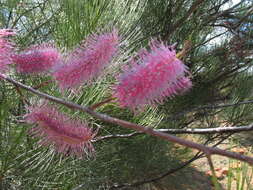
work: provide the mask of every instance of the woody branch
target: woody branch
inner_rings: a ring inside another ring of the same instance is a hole
[[[214,154],[224,156],[242,161],[246,162],[252,165],[253,165],[253,158],[247,156],[232,152],[224,150],[214,147],[210,147],[200,144],[179,138],[175,136],[170,135],[163,132],[157,131],[153,129],[150,127],[143,126],[133,123],[126,121],[100,113],[96,112],[89,108],[84,106],[82,106],[72,102],[64,100],[64,99],[52,96],[34,89],[26,85],[14,80],[11,78],[3,74],[0,74],[0,78],[1,78],[15,85],[19,86],[19,87],[50,101],[60,104],[61,104],[72,109],[73,109],[88,113],[92,116],[105,122],[116,124],[125,128],[132,129],[136,131],[148,134],[165,140],[171,142],[179,144],[183,146],[191,148],[196,149],[202,152],[207,156],[213,155]]]

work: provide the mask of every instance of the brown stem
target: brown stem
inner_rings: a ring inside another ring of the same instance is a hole
[[[170,35],[187,20],[192,14],[205,0],[196,0],[189,9],[184,16],[175,23],[171,28],[172,28],[170,32],[168,33],[164,39],[169,39]]]
[[[207,105],[198,107],[194,107],[189,109],[184,110],[186,111],[179,112],[170,117],[166,118],[166,121],[175,120],[190,112],[201,110],[207,110],[218,109],[230,107],[238,106],[246,104],[253,104],[253,100],[245,100],[247,101],[243,101],[235,103],[226,104],[212,105]]]
[[[115,99],[117,98],[111,97],[109,98],[108,98],[101,102],[95,104],[89,107],[89,109],[94,110],[99,107],[105,104],[110,102]]]
[[[0,74],[0,78],[1,78],[13,84],[15,84],[22,88],[27,90],[43,98],[59,104],[61,104],[72,109],[78,110],[89,114],[94,117],[103,121],[106,122],[119,125],[125,128],[132,129],[136,131],[142,132],[165,140],[171,142],[175,143],[191,148],[196,149],[206,154],[215,154],[243,161],[253,165],[253,158],[247,156],[232,152],[224,150],[217,148],[208,147],[204,145],[193,142],[170,135],[162,132],[156,131],[150,127],[147,127],[143,126],[133,123],[116,118],[100,113],[94,111],[85,106],[82,106],[72,102],[59,98],[52,96],[34,89],[17,81],[14,80],[3,74]]]
[[[191,129],[157,129],[158,131],[163,132],[169,133],[172,134],[214,134],[219,133],[217,134],[228,133],[236,133],[246,131],[252,131],[253,129],[253,122],[252,124],[245,126],[241,126],[225,127],[207,128],[202,128],[204,129],[199,128]]]
[[[163,178],[180,170],[184,168],[194,161],[200,158],[202,156],[197,153],[195,156],[188,160],[184,162],[179,166],[175,168],[168,170],[166,173],[162,174],[161,175],[151,179],[147,179],[142,181],[140,181],[133,183],[116,184],[115,184],[109,188],[109,190],[118,189],[122,189],[127,188],[125,189],[132,187],[136,187],[144,184],[149,183],[155,182]]]
[[[109,188],[110,190],[115,189],[125,189],[132,187],[136,187],[144,184],[149,183],[155,182],[176,172],[184,168],[189,165],[189,164],[202,157],[203,157],[204,153],[198,152],[192,157],[192,158],[184,162],[179,166],[175,168],[170,169],[166,172],[163,174],[159,175],[156,177],[150,179],[146,179],[141,181],[138,181],[133,183],[115,184]],[[231,135],[227,135],[229,136],[224,137],[218,142],[214,145],[212,146],[215,147],[219,145],[226,139]],[[208,143],[208,139],[207,141],[203,144],[207,144]]]
[[[45,81],[41,83],[40,84],[33,87],[34,89],[38,89],[47,85],[52,82],[54,81],[52,80],[47,80],[49,81]]]
[[[176,56],[178,59],[182,59],[185,58],[190,51],[192,47],[192,42],[190,40],[186,40],[184,43],[183,49],[178,53],[177,52]]]
[[[210,154],[206,154],[207,159],[211,170],[212,172],[212,180],[215,187],[215,190],[220,190],[220,185],[218,184],[217,177],[216,175],[214,166],[212,161],[211,156]]]
[[[19,86],[14,84],[15,88],[17,92],[20,96],[21,101],[25,104],[29,105],[30,104],[23,95],[21,90],[20,90]]]
[[[237,126],[231,127],[223,127],[211,128],[197,129],[199,128],[193,129],[155,129],[153,130],[158,131],[170,134],[216,134],[233,133],[237,133],[245,131],[252,131],[253,129],[253,123],[247,126],[241,126],[235,127]],[[96,138],[92,141],[94,142],[116,138],[127,138],[143,134],[145,133],[137,132],[132,132],[134,133],[124,134],[117,134],[102,136]]]

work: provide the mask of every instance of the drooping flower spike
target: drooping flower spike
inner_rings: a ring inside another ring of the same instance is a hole
[[[3,36],[12,36],[16,34],[12,29],[0,29],[0,34],[1,38]]]
[[[134,111],[137,110],[141,110],[147,105],[155,105],[158,103],[162,103],[167,97],[171,98],[178,94],[179,94],[188,89],[192,86],[190,79],[184,76],[188,71],[188,69],[180,60],[176,58],[176,53],[173,47],[164,45],[164,44],[154,40],[152,40],[150,46],[151,49],[150,52],[145,49],[142,49],[137,56],[138,58],[131,61],[129,66],[124,68],[124,72],[118,76],[118,84],[114,86],[114,92],[113,96],[118,99],[119,103],[122,107],[127,107]]]
[[[54,76],[58,83],[61,89],[74,88],[79,86],[85,82],[89,83],[95,78],[99,76],[99,75],[103,70],[110,62],[110,61],[117,51],[119,42],[119,38],[116,30],[114,30],[110,33],[99,34],[101,35],[95,34],[91,35],[85,42],[81,47],[76,48],[69,56],[66,61],[66,64],[63,64],[55,69]]]
[[[62,153],[66,155],[74,155],[81,158],[84,154],[89,155],[94,152],[94,148],[91,141],[96,134],[97,133],[93,133],[91,129],[84,123],[78,120],[74,120],[63,114],[58,111],[55,107],[44,104],[45,105],[34,107],[27,108],[29,109],[29,113],[25,116],[25,120],[30,123],[37,125],[31,129],[30,132],[33,136],[41,138],[40,142],[38,143],[47,146],[53,145],[56,151],[57,152]]]
[[[20,53],[13,56],[13,60],[16,65],[17,71],[22,73],[29,74],[36,74],[44,72],[49,70],[54,66],[61,63],[61,55],[59,51],[51,44],[42,44],[40,45],[36,45],[29,48]]]
[[[16,33],[9,29],[1,29],[0,32],[0,72],[2,72],[2,73],[8,70],[8,65],[12,63],[12,59],[11,57],[13,53],[13,44],[11,42],[10,43],[6,37],[16,35],[14,34]]]
[[[171,97],[171,98],[177,95],[181,95],[182,94],[188,90],[192,87],[192,83],[190,79],[187,77],[181,77],[183,78],[179,78],[176,82],[171,85],[170,84],[165,92],[167,95],[167,97]]]

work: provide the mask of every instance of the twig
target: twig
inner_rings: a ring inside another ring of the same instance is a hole
[[[21,90],[20,89],[18,85],[14,85],[17,92],[20,96],[21,101],[25,104],[29,105],[30,104],[24,97]]]
[[[192,42],[190,40],[186,40],[184,43],[183,49],[178,53],[176,55],[177,58],[181,59],[181,60],[187,56],[187,55],[191,50],[192,46]]]
[[[184,16],[175,23],[172,27],[170,32],[166,35],[165,39],[168,39],[173,32],[187,20],[191,15],[198,7],[198,6],[204,2],[204,0],[196,0],[189,9]]]
[[[189,164],[202,157],[203,157],[204,153],[197,152],[192,158],[184,162],[179,166],[175,168],[170,169],[166,172],[165,173],[160,175],[156,177],[150,178],[152,179],[147,179],[140,181],[132,183],[116,184],[115,184],[108,188],[111,190],[114,189],[122,189],[126,188],[139,186],[148,183],[155,182],[164,178],[184,168],[189,165]],[[214,145],[212,146],[214,147],[218,146],[220,144],[231,135],[227,135],[229,136],[224,137],[218,142]],[[208,140],[204,143],[206,144],[208,141]]]
[[[184,162],[179,166],[175,168],[169,170],[163,174],[161,174],[161,175],[151,179],[148,179],[141,181],[133,183],[116,184],[112,185],[114,186],[109,187],[109,190],[118,189],[122,189],[126,188],[139,186],[147,183],[151,183],[159,180],[169,175],[178,171],[179,170],[184,168],[194,161],[200,158],[202,156],[197,153],[195,156],[185,162]]]
[[[220,190],[220,187],[217,180],[217,176],[216,175],[214,166],[212,161],[211,156],[212,155],[208,154],[206,156],[211,170],[212,172],[212,180],[215,187],[215,190]]]
[[[108,98],[101,102],[95,104],[89,107],[90,109],[94,110],[99,107],[109,102],[110,102],[116,98],[111,97],[109,98]]]
[[[142,134],[143,134],[145,133],[137,132],[132,132],[134,133],[124,134],[117,134],[111,135],[101,136],[96,138],[91,141],[94,142],[98,142],[98,141],[111,139],[118,138],[127,138],[135,136]]]
[[[214,105],[207,105],[193,108],[186,110],[185,111],[174,114],[174,116],[169,117],[166,119],[167,121],[176,119],[190,112],[201,110],[217,109],[230,107],[243,105],[246,104],[253,104],[253,100],[246,100],[248,101],[243,101],[235,103],[226,104]]]
[[[240,2],[236,4],[232,7],[222,11],[223,12],[219,12],[211,16],[207,21],[208,22],[214,21],[220,17],[224,17],[224,16],[229,14],[230,13],[236,8],[242,4],[244,1],[245,3],[245,0],[241,0]]]
[[[253,129],[253,124],[251,124],[247,126],[243,126],[235,127],[237,126],[231,127],[221,127],[213,128],[197,129],[199,128],[193,129],[153,129],[156,131],[164,132],[170,134],[213,134],[236,133],[248,131],[252,131]],[[134,133],[122,134],[116,134],[101,136],[94,138],[96,139],[91,140],[92,142],[96,142],[100,141],[113,139],[116,138],[127,138],[145,134],[146,133],[138,132],[132,132]],[[17,120],[18,123],[26,123],[26,121],[24,120]]]
[[[63,99],[52,96],[34,89],[17,81],[14,80],[3,74],[0,74],[0,78],[1,78],[13,84],[15,84],[22,88],[35,94],[43,98],[59,104],[61,104],[72,109],[78,110],[89,114],[94,117],[103,121],[106,122],[119,125],[125,128],[132,129],[136,131],[145,133],[165,140],[171,142],[175,143],[191,148],[196,149],[206,154],[210,154],[210,155],[214,154],[224,156],[242,161],[246,162],[252,165],[253,165],[253,158],[243,155],[237,153],[231,152],[217,148],[208,147],[204,145],[196,143],[167,134],[162,132],[156,131],[150,127],[146,127],[116,118],[109,116],[105,114],[99,113],[92,110],[87,107],[76,104],[72,102],[67,101]]]
[[[245,131],[253,131],[253,123],[247,126],[243,126],[235,127],[237,126],[231,127],[224,127],[210,128],[198,129],[200,128],[190,129],[153,129],[156,131],[162,132],[170,134],[214,134],[233,133],[237,133]],[[124,134],[117,134],[102,136],[96,138],[92,141],[94,142],[116,138],[127,138],[143,134],[145,133],[137,132],[132,132],[134,133]]]
[[[245,101],[234,103],[229,104],[213,105],[205,106],[199,107],[193,110],[193,111],[201,109],[214,109],[225,108],[230,107],[237,106],[245,104],[249,104],[253,103],[253,100],[247,100],[249,101]]]
[[[45,81],[41,83],[40,84],[33,87],[34,89],[38,89],[49,84],[50,83],[54,81],[52,80],[48,80],[46,81]]]
[[[153,130],[172,134],[215,134],[234,133],[232,134],[247,131],[252,131],[253,129],[253,124],[251,124],[247,126],[243,126],[235,127],[237,126],[231,127],[224,127],[210,128],[198,129],[200,128],[190,129],[155,129]],[[134,133],[124,134],[117,134],[101,136],[96,138],[91,141],[94,142],[98,142],[98,141],[111,139],[118,138],[127,138],[132,137],[143,134],[145,133],[137,132],[132,132]]]
[[[236,127],[238,126],[230,127],[222,127],[212,128],[208,128],[200,129],[202,128],[188,129],[157,129],[158,131],[163,132],[169,133],[172,134],[213,134],[220,133],[218,134],[225,133],[236,133],[246,131],[252,131],[253,129],[253,123],[251,124],[246,126],[242,126]]]
[[[42,3],[38,3],[37,6],[35,6],[30,9],[26,10],[22,13],[14,20],[12,25],[11,28],[14,28],[17,24],[20,19],[25,15],[28,15],[26,14],[36,9],[41,6],[41,4],[45,3],[49,0],[47,0]]]

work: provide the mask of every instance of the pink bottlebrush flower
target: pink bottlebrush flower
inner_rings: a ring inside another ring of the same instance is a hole
[[[188,72],[188,68],[178,59],[176,57],[176,53],[173,48],[153,40],[151,43],[151,51],[149,52],[143,48],[138,55],[138,60],[132,60],[130,66],[124,69],[124,72],[119,75],[118,78],[119,83],[115,87],[113,96],[117,98],[119,102],[122,107],[127,107],[135,111],[138,108],[142,109],[147,104],[155,105],[156,103],[160,103],[164,101],[166,97],[172,97],[187,89],[191,88],[191,83],[189,79],[185,77],[185,73]]]
[[[1,38],[3,36],[12,36],[16,34],[12,29],[0,29],[0,34]]]
[[[5,37],[11,36],[15,34],[12,30],[8,29],[1,29],[0,32],[0,72],[4,72],[7,71],[8,67],[7,66],[12,63],[12,59],[11,59],[13,48],[13,44],[9,42],[7,38]]]
[[[176,82],[171,84],[172,85],[168,85],[168,87],[164,92],[164,94],[168,97],[173,97],[177,95],[179,95],[185,92],[191,88],[192,87],[192,83],[190,79],[186,77],[181,77],[183,78],[179,78]]]
[[[51,69],[52,67],[61,62],[61,55],[57,49],[51,44],[40,44],[42,45],[37,45],[27,49],[19,54],[17,54],[13,56],[13,60],[16,64],[17,70],[22,73],[28,74],[35,73],[39,73],[47,71]]]
[[[116,29],[110,33],[106,33],[99,35],[94,34],[89,37],[82,46],[78,48],[73,52],[71,54],[67,60],[67,63],[62,65],[56,69],[54,73],[54,77],[58,82],[61,89],[74,88],[81,85],[84,82],[89,82],[93,79],[96,78],[109,63],[111,59],[116,52],[118,47],[119,42],[119,38]]]
[[[53,145],[56,151],[63,154],[68,155],[75,155],[82,158],[83,153],[89,154],[94,152],[94,148],[91,141],[96,134],[92,132],[91,128],[88,128],[86,124],[78,120],[73,120],[61,113],[54,107],[45,104],[38,107],[32,107],[28,108],[30,112],[25,117],[27,122],[36,124],[36,126],[30,130],[31,134],[36,137],[40,137],[42,139],[38,142],[45,146]]]

